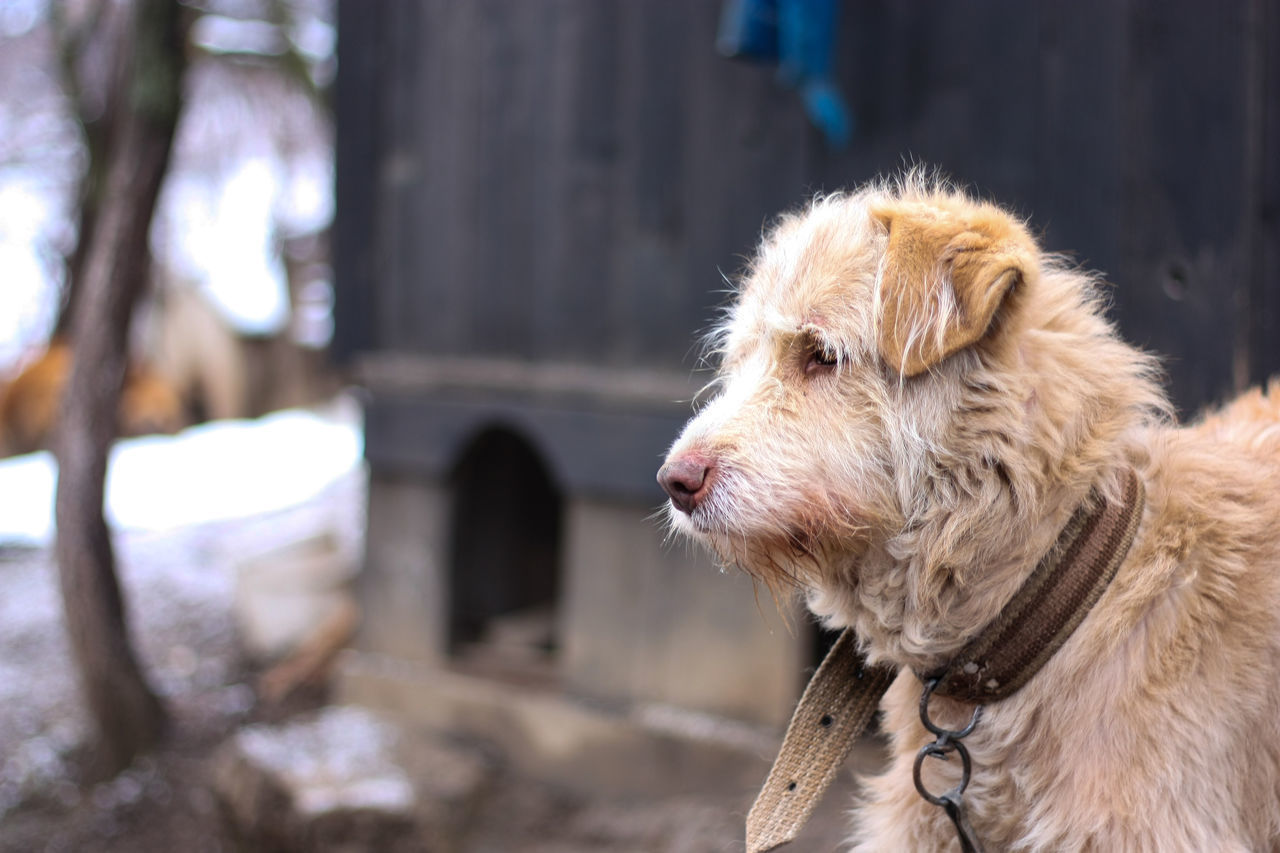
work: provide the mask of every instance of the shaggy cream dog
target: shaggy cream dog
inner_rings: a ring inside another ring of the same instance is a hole
[[[766,236],[714,343],[721,362],[718,392],[676,441],[659,477],[671,498],[670,524],[775,589],[801,588],[811,609],[829,626],[854,628],[869,659],[902,668],[881,706],[893,753],[886,773],[867,782],[852,843],[858,851],[955,850],[957,832],[942,810],[923,801],[912,784],[912,761],[929,736],[919,723],[920,673],[936,669],[999,613],[1093,487],[1115,498],[1121,469],[1137,469],[1147,500],[1135,541],[1112,584],[1068,641],[1020,691],[986,707],[978,729],[966,739],[975,770],[964,799],[971,824],[988,851],[1280,851],[1280,391],[1251,393],[1192,427],[1175,427],[1152,359],[1122,341],[1104,316],[1098,280],[1041,251],[1023,223],[998,208],[919,174],[814,201],[806,211],[782,218]],[[973,709],[955,700],[933,699],[934,718],[959,729]],[[935,791],[955,780],[946,763],[929,770]]]

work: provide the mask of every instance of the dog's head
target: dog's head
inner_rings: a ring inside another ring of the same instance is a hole
[[[1059,336],[1058,344],[1113,340],[1086,277],[1044,259],[1024,223],[997,207],[925,180],[909,179],[819,199],[801,214],[784,217],[766,236],[713,343],[721,362],[716,394],[687,426],[659,472],[673,528],[709,545],[721,559],[773,584],[794,580],[805,586],[856,582],[859,561],[868,548],[902,549],[910,532],[929,528],[931,554],[916,554],[936,580],[955,577],[955,548],[968,535],[974,512],[991,511],[993,520],[1037,500],[1047,471],[1082,437],[1072,432],[1077,413],[1062,410],[1089,404],[1089,351],[1045,355],[1028,341]]]

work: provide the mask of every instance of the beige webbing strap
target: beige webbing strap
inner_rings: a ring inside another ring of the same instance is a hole
[[[853,631],[844,630],[806,687],[786,732],[780,753],[747,818],[747,853],[762,853],[794,840],[849,753],[855,740],[866,730],[896,673],[884,667],[869,667],[857,649]]]

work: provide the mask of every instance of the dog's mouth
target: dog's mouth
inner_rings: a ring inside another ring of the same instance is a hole
[[[773,588],[807,588],[819,582],[828,575],[831,566],[848,564],[851,555],[865,550],[865,540],[860,538],[856,541],[826,536],[804,524],[785,523],[776,514],[767,524],[742,523],[742,519],[729,519],[719,512],[714,501],[709,501],[687,513],[668,504],[668,518],[672,532],[695,540],[711,551],[721,566],[739,570]]]

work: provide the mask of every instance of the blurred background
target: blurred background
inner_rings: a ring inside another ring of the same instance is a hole
[[[1044,244],[1107,276],[1113,315],[1127,338],[1162,355],[1173,397],[1184,417],[1280,370],[1280,13],[1265,0],[940,3],[846,0],[0,0],[0,562],[0,850],[732,850],[798,692],[829,641],[791,603],[776,603],[662,530],[655,471],[709,374],[697,344],[771,217],[812,197],[924,163],[1027,217]],[[832,850],[843,836],[848,781],[826,801],[796,849]],[[174,83],[170,130],[149,109],[160,83]],[[874,737],[850,761],[865,771],[880,761]]]

